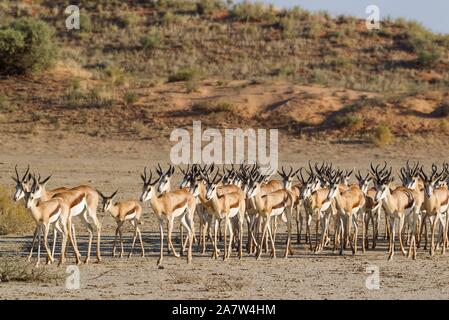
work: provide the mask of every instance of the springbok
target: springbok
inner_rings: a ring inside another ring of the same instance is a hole
[[[301,192],[302,184],[292,185],[294,178],[302,168],[295,171],[293,169],[290,165],[290,169],[289,173],[284,172],[284,167],[280,167],[282,171],[278,171],[278,174],[281,175],[283,188],[291,191],[294,197],[294,203],[293,207],[295,211],[295,218],[297,230],[297,243],[300,243],[301,233],[303,218],[300,212],[300,208],[302,204],[301,197]]]
[[[264,176],[259,176],[248,192],[249,198],[255,197],[255,207],[259,215],[259,219],[264,219],[262,237],[258,244],[257,259],[260,259],[262,249],[262,245],[264,242],[265,237],[270,237],[271,244],[272,248],[271,257],[275,259],[276,255],[275,243],[271,229],[270,220],[276,216],[281,216],[282,220],[287,224],[287,232],[288,232],[285,252],[284,257],[288,257],[289,253],[293,255],[293,251],[291,247],[291,225],[292,211],[294,203],[294,198],[293,193],[286,189],[282,189],[263,195],[261,193],[261,184],[264,179]]]
[[[369,187],[369,185],[372,180],[370,173],[368,172],[364,178],[361,174],[359,170],[357,175],[356,173],[356,179],[358,180],[359,188],[363,193],[365,197],[365,207],[364,214],[362,211],[362,240],[363,238],[362,248],[363,253],[369,246],[369,239],[368,232],[370,221],[372,226],[372,233],[373,239],[372,248],[375,249],[377,242],[379,233],[381,210],[382,206],[380,202],[376,202],[375,199],[376,191],[375,187]]]
[[[342,192],[341,191],[340,185],[348,175],[345,173],[338,171],[329,177],[329,191],[327,197],[327,201],[335,200],[335,207],[337,211],[338,221],[337,233],[335,236],[335,240],[340,239],[340,254],[343,254],[344,245],[349,239],[353,255],[357,252],[358,223],[357,222],[359,213],[363,211],[365,206],[365,197],[361,189],[355,185],[348,186],[347,189]],[[349,226],[351,223],[354,228],[354,232],[352,242],[350,239],[350,230]],[[323,232],[327,232],[327,221]]]
[[[147,177],[145,166],[144,172],[141,176],[143,182],[142,193],[140,199],[143,202],[149,201],[151,206],[159,221],[160,233],[160,256],[157,262],[158,266],[162,263],[163,257],[163,244],[164,232],[163,223],[167,221],[168,241],[169,248],[175,257],[179,257],[172,243],[172,234],[174,221],[176,218],[180,218],[182,224],[188,233],[188,237],[186,239],[189,243],[187,258],[188,263],[192,263],[192,247],[194,228],[194,224],[193,219],[197,202],[197,200],[195,196],[198,190],[197,186],[193,186],[193,194],[185,189],[178,190],[164,193],[158,196],[156,194],[156,185],[158,184],[160,177],[158,177],[152,182],[152,172],[150,169],[150,176]]]
[[[406,256],[406,252],[403,245],[402,232],[405,220],[407,219],[412,232],[409,251],[409,256],[413,255],[414,260],[416,257],[416,224],[419,218],[419,211],[415,206],[415,200],[413,192],[409,189],[404,187],[398,187],[392,191],[390,188],[390,183],[394,182],[394,178],[391,174],[392,169],[390,166],[390,170],[386,170],[387,162],[379,172],[379,164],[375,169],[371,163],[371,173],[374,177],[374,181],[376,189],[375,201],[382,201],[382,206],[388,218],[387,220],[390,225],[389,248],[389,255],[388,260],[392,259],[394,255],[395,237],[395,223],[397,219],[399,220],[398,231],[398,235],[401,251]]]
[[[89,234],[89,240],[87,253],[85,261],[86,265],[90,261],[91,249],[93,238],[94,227],[97,232],[97,246],[96,250],[97,262],[101,262],[101,252],[100,248],[101,236],[101,224],[97,215],[97,210],[99,199],[97,191],[89,186],[83,185],[69,189],[64,187],[49,191],[46,190],[46,185],[51,176],[50,176],[45,179],[41,180],[39,176],[37,182],[35,196],[42,201],[46,201],[55,197],[63,198],[68,204],[69,202],[71,218],[80,217],[80,219],[87,229]],[[74,224],[72,224],[71,232],[76,246],[77,246],[76,236]]]
[[[79,264],[79,254],[71,236],[71,220],[69,204],[63,198],[55,197],[49,200],[45,201],[40,200],[40,196],[38,194],[38,183],[33,175],[33,183],[29,191],[25,191],[24,195],[26,206],[30,211],[33,218],[36,224],[32,243],[28,259],[29,262],[33,253],[33,249],[35,244],[36,236],[38,237],[38,249],[36,267],[40,264],[40,256],[41,232],[43,232],[44,244],[47,256],[47,264],[51,264],[54,260],[54,252],[51,252],[48,246],[48,234],[51,227],[56,235],[55,228],[62,234],[61,251],[58,265],[64,264],[66,245],[68,236],[76,254],[76,263]]]
[[[431,236],[430,255],[434,255],[435,246],[434,241],[436,227],[439,221],[440,222],[443,230],[443,238],[442,253],[444,254],[446,249],[447,243],[449,200],[449,191],[447,186],[440,186],[440,182],[445,179],[446,171],[444,167],[440,174],[437,172],[437,168],[435,164],[432,164],[432,172],[428,177],[421,167],[420,174],[424,184],[424,201],[423,205],[426,211],[423,223],[424,225],[426,218],[429,218],[431,225]]]
[[[219,193],[219,189],[217,184],[222,178],[217,171],[213,179],[210,179],[208,175],[202,175],[203,179],[206,183],[206,192],[205,196],[206,200],[210,202],[211,225],[213,225],[214,229],[213,243],[214,247],[212,257],[218,258],[217,235],[219,226],[218,221],[224,219],[225,223],[224,236],[224,251],[223,260],[230,258],[233,238],[233,230],[230,218],[237,217],[238,221],[239,239],[239,247],[238,251],[239,258],[242,258],[243,230],[243,224],[246,204],[244,191],[239,188],[234,192]],[[229,243],[227,246],[227,231],[229,231],[230,237]]]
[[[141,221],[142,213],[142,206],[136,201],[130,200],[113,203],[113,199],[119,190],[115,191],[111,196],[106,196],[98,190],[97,191],[102,199],[101,208],[101,212],[108,212],[115,220],[117,224],[112,252],[112,256],[115,257],[116,253],[116,247],[117,237],[119,234],[121,250],[120,253],[120,258],[124,257],[123,256],[124,251],[121,227],[128,220],[134,229],[131,249],[128,255],[129,259],[132,255],[137,237],[138,235],[141,247],[141,256],[145,257],[145,252],[140,229],[139,229],[138,225],[144,223]]]

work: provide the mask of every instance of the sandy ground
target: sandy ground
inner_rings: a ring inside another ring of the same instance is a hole
[[[201,256],[195,248],[193,264],[188,265],[184,258],[177,259],[169,255],[165,256],[163,268],[156,267],[159,244],[156,220],[146,204],[142,229],[147,256],[141,259],[138,249],[131,259],[110,257],[115,223],[110,216],[100,214],[103,230],[102,250],[104,258],[101,264],[80,265],[81,286],[80,290],[67,290],[64,282],[57,285],[33,283],[0,283],[0,297],[4,299],[59,299],[64,298],[89,299],[340,299],[449,299],[449,255],[431,257],[420,248],[417,261],[410,260],[397,253],[392,262],[387,262],[386,244],[383,240],[376,250],[352,256],[348,250],[343,257],[326,250],[318,255],[309,252],[304,244],[294,244],[295,255],[287,259],[279,258],[272,260],[265,254],[260,262],[247,255],[240,262],[235,255],[228,261],[210,259],[209,254]],[[13,187],[10,177],[15,163],[22,169],[29,163],[42,175],[53,174],[49,187],[87,183],[108,193],[120,188],[120,198],[139,198],[141,185],[139,174],[144,165],[153,166],[159,161],[167,163],[170,145],[166,142],[157,143],[152,141],[115,141],[79,136],[61,140],[38,136],[22,140],[14,135],[0,139],[0,183]],[[282,141],[280,151],[281,164],[297,166],[306,165],[308,160],[328,160],[346,168],[359,167],[366,168],[371,160],[377,161],[386,160],[391,162],[396,168],[409,158],[422,160],[426,165],[430,163],[429,154],[436,161],[442,161],[447,158],[446,145],[430,145],[418,141],[402,146],[395,146],[382,150],[355,143],[343,142],[336,143],[300,140]],[[0,251],[2,255],[25,256],[32,234],[0,236]],[[365,285],[368,276],[367,267],[379,268],[380,286],[379,290],[368,290]],[[281,257],[284,246],[285,230],[281,227],[277,247]],[[83,255],[86,249],[86,232],[79,226],[79,237]],[[126,253],[129,249],[131,235],[128,227],[125,233]],[[70,255],[67,265],[75,261]],[[178,249],[178,233],[174,235]],[[180,176],[175,176],[175,186]],[[44,267],[56,270],[56,266]]]

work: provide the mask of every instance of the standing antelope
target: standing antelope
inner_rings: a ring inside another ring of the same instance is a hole
[[[223,260],[230,258],[233,238],[233,230],[230,218],[237,217],[238,221],[239,243],[239,258],[242,258],[243,230],[243,223],[246,205],[244,191],[237,187],[237,191],[229,192],[219,193],[220,190],[217,184],[222,178],[217,171],[213,179],[210,179],[208,175],[203,175],[203,178],[206,182],[206,200],[210,202],[211,225],[213,225],[214,229],[213,245],[214,245],[213,253],[212,257],[217,259],[218,255],[217,236],[219,226],[218,222],[222,219],[225,219],[224,240],[224,251]],[[227,231],[229,231],[229,245],[227,245]]]
[[[159,177],[152,181],[152,172],[150,169],[150,175],[147,179],[146,166],[141,177],[143,181],[142,193],[140,199],[143,202],[150,201],[150,204],[159,221],[160,233],[160,256],[157,262],[158,266],[162,263],[163,257],[163,244],[164,232],[163,223],[167,221],[168,241],[169,248],[175,257],[179,257],[172,243],[172,234],[174,221],[176,218],[180,218],[182,224],[188,233],[187,241],[189,242],[189,245],[187,257],[187,262],[191,264],[192,258],[192,247],[194,228],[193,216],[194,216],[197,200],[195,196],[198,190],[197,186],[193,186],[194,194],[191,193],[185,189],[178,190],[164,193],[158,196],[156,194],[156,185],[159,181],[160,177]]]
[[[295,218],[297,230],[297,243],[300,243],[301,233],[303,218],[300,212],[300,208],[302,203],[300,196],[302,184],[292,185],[293,179],[298,173],[300,169],[293,171],[293,169],[291,166],[289,173],[285,172],[282,166],[282,171],[278,171],[278,173],[282,178],[282,184],[284,189],[291,191],[294,197],[294,203],[293,207],[295,210]]]
[[[115,219],[117,226],[115,233],[114,243],[112,253],[113,258],[116,254],[116,248],[117,236],[120,235],[120,244],[121,248],[120,255],[122,259],[124,251],[121,227],[128,220],[134,229],[131,249],[128,255],[129,259],[132,255],[137,237],[138,235],[141,247],[141,256],[145,257],[145,252],[140,229],[139,229],[138,225],[144,223],[141,221],[142,213],[142,207],[137,201],[131,200],[117,202],[113,205],[113,199],[119,190],[115,191],[111,196],[104,196],[98,189],[97,191],[102,199],[101,212],[109,212],[111,216]]]
[[[344,245],[349,240],[353,254],[357,253],[357,247],[358,225],[357,221],[359,213],[364,210],[365,202],[365,197],[362,191],[358,186],[352,185],[342,192],[340,186],[341,181],[345,179],[346,175],[337,171],[334,175],[329,177],[329,191],[327,197],[327,201],[335,200],[335,207],[337,211],[338,221],[338,233],[335,235],[336,239],[340,239],[340,254],[343,254]],[[352,242],[350,239],[350,223],[354,228],[354,232]],[[325,227],[324,232],[328,231]],[[328,222],[326,222],[327,227]]]
[[[447,186],[439,186],[440,182],[445,179],[446,170],[443,168],[442,173],[437,173],[437,168],[435,164],[432,164],[432,172],[428,177],[422,168],[421,169],[420,174],[424,184],[425,195],[423,204],[426,211],[425,217],[423,223],[424,224],[426,218],[429,218],[431,225],[431,236],[430,255],[434,255],[435,246],[434,241],[436,227],[439,221],[440,222],[443,230],[443,239],[442,252],[444,255],[447,244],[448,219],[449,203],[449,191]]]
[[[89,234],[89,240],[87,253],[85,261],[86,265],[90,261],[91,249],[93,238],[94,227],[97,232],[97,246],[96,251],[97,261],[100,262],[101,258],[100,244],[101,240],[101,224],[97,216],[97,209],[99,200],[99,196],[96,190],[88,186],[84,185],[69,189],[64,187],[49,191],[46,190],[46,184],[49,180],[51,176],[50,176],[43,180],[38,179],[36,189],[36,197],[44,201],[57,197],[62,198],[69,204],[71,217],[80,217],[81,222],[86,226]],[[73,238],[76,246],[76,237],[74,224],[73,223],[71,231],[73,234]]]
[[[413,258],[416,259],[416,224],[419,218],[419,210],[416,209],[415,204],[415,199],[412,191],[404,187],[398,187],[392,191],[390,188],[390,183],[393,182],[394,178],[391,174],[392,168],[390,170],[386,170],[387,162],[385,165],[380,171],[378,170],[379,164],[375,169],[371,163],[371,172],[374,177],[374,181],[376,189],[375,201],[381,201],[383,209],[388,217],[387,221],[390,223],[389,249],[389,255],[388,260],[392,259],[394,255],[395,237],[395,223],[397,219],[399,220],[398,231],[398,236],[401,250],[404,255],[407,255],[403,245],[402,232],[405,220],[407,219],[412,232],[409,251],[409,257],[413,254]]]
[[[377,243],[379,231],[380,223],[380,218],[381,210],[382,206],[380,202],[376,202],[375,198],[376,192],[375,187],[369,188],[369,184],[372,179],[369,172],[364,178],[359,171],[356,175],[359,184],[359,188],[363,193],[365,197],[365,209],[362,213],[362,240],[362,251],[365,252],[365,249],[369,247],[369,240],[368,231],[370,222],[371,222],[373,239],[372,248],[375,249]]]
[[[272,248],[271,257],[276,258],[276,252],[274,239],[272,234],[270,220],[276,216],[281,216],[282,220],[287,224],[287,232],[288,232],[285,252],[284,257],[288,257],[288,253],[293,254],[293,251],[291,247],[291,224],[292,212],[294,201],[294,195],[288,190],[282,189],[263,195],[261,193],[261,184],[264,179],[261,175],[248,192],[250,198],[255,197],[255,206],[259,215],[259,219],[264,219],[262,238],[258,244],[257,259],[260,259],[262,249],[262,245],[264,242],[265,237],[270,237],[271,244]]]
[[[30,252],[28,257],[28,261],[32,258],[33,250],[35,244],[36,236],[38,237],[38,256],[36,266],[39,266],[40,258],[40,254],[41,232],[43,232],[44,241],[44,245],[47,255],[47,264],[53,263],[54,259],[53,255],[48,246],[48,234],[51,227],[53,228],[53,233],[57,229],[62,235],[62,241],[59,265],[63,263],[65,259],[65,254],[67,239],[69,237],[76,254],[76,263],[79,264],[79,254],[71,236],[71,223],[70,208],[68,204],[63,198],[55,197],[46,201],[36,201],[40,198],[37,194],[38,192],[37,181],[33,175],[33,183],[29,191],[25,191],[24,195],[27,209],[29,208],[36,225]]]

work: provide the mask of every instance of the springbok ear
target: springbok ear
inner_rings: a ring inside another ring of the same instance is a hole
[[[12,176],[11,177],[17,184],[19,182],[18,179]]]
[[[174,174],[175,168],[174,166],[171,166],[170,173],[169,177],[170,176],[172,176]]]

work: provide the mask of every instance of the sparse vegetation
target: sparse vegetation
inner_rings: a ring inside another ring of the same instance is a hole
[[[393,135],[390,129],[387,125],[383,124],[380,124],[374,131],[372,138],[372,143],[379,147],[383,147],[389,145],[393,140]]]
[[[359,129],[363,126],[363,122],[362,119],[355,115],[349,114],[345,114],[347,115],[336,116],[333,122],[337,127],[342,128],[355,129]]]
[[[136,92],[128,91],[124,94],[123,98],[126,105],[129,106],[135,104],[138,100],[138,96]]]
[[[51,270],[47,268],[33,268],[31,264],[26,262],[21,259],[9,257],[0,257],[0,282],[27,282],[50,283],[59,284],[64,278],[64,274],[60,271]]]
[[[337,92],[347,89],[361,91],[372,98],[354,98],[354,94],[336,94],[329,100],[342,106],[343,110],[332,109],[332,118],[315,113],[315,119],[307,126],[312,130],[334,130],[338,136],[360,132],[372,132],[379,121],[373,121],[374,113],[360,114],[373,108],[385,108],[386,113],[395,108],[406,108],[413,98],[429,100],[421,95],[427,92],[438,92],[430,107],[441,106],[449,78],[446,67],[449,62],[449,36],[432,33],[418,23],[401,19],[384,19],[381,31],[369,32],[363,27],[364,21],[348,16],[331,17],[327,12],[309,12],[298,7],[280,9],[255,1],[232,2],[221,0],[162,0],[147,2],[96,2],[88,0],[81,12],[81,29],[67,33],[57,10],[53,10],[48,1],[34,4],[32,13],[27,5],[21,11],[5,2],[2,6],[0,36],[0,72],[21,73],[15,66],[27,42],[26,35],[17,25],[21,21],[36,23],[49,32],[39,32],[43,49],[33,49],[33,58],[55,61],[55,47],[59,48],[60,53],[54,73],[44,73],[42,90],[28,91],[29,83],[20,83],[22,89],[14,90],[13,81],[21,82],[20,77],[5,81],[4,89],[0,88],[0,115],[20,127],[16,116],[23,110],[38,133],[43,125],[86,133],[93,132],[93,128],[85,128],[93,123],[107,126],[109,131],[130,134],[125,125],[143,113],[139,108],[145,108],[146,119],[154,118],[154,106],[168,106],[173,102],[161,97],[165,85],[172,90],[204,97],[209,103],[192,103],[184,94],[185,106],[180,106],[178,100],[173,105],[208,114],[210,123],[228,121],[227,112],[236,113],[249,101],[247,97],[228,103],[224,97],[208,96],[218,84],[226,90],[242,80],[242,91],[258,86],[287,81],[291,86],[306,85],[332,87]],[[303,128],[307,120],[287,114],[279,114],[279,127]],[[391,121],[391,111],[382,121],[397,134],[410,130],[418,131],[417,126],[402,127]],[[438,110],[422,118],[426,130],[439,127]],[[304,98],[313,103],[327,103],[328,94],[308,93],[304,89]],[[263,117],[253,116],[249,121],[265,121],[272,116],[264,113]],[[55,116],[51,113],[62,108],[68,117]],[[306,106],[294,99],[292,110]],[[77,115],[85,108],[91,108],[86,116]],[[177,121],[170,117],[164,117],[162,121]],[[327,126],[317,127],[323,120]],[[47,69],[36,66],[36,71]],[[65,85],[66,78],[73,82]],[[285,94],[289,99],[294,92]],[[128,108],[138,103],[138,108]],[[77,119],[74,123],[65,119]],[[1,68],[3,62],[8,68]],[[27,128],[22,132],[32,132]]]
[[[199,78],[200,74],[201,74],[200,70],[196,67],[189,67],[185,68],[182,68],[176,72],[170,75],[168,79],[169,82],[187,81],[191,81],[196,79]]]
[[[13,233],[17,233],[26,232],[32,230],[34,226],[34,222],[30,215],[24,207],[17,203],[12,200],[11,193],[7,191],[4,187],[0,187],[0,235],[4,235]]]
[[[150,52],[153,50],[158,49],[161,45],[161,40],[158,35],[157,33],[152,33],[144,35],[140,39],[140,43],[142,47],[145,51]]]
[[[233,112],[234,110],[234,106],[230,103],[226,101],[218,100],[205,100],[200,102],[196,103],[192,106],[192,110],[196,112],[207,114],[215,112]]]

